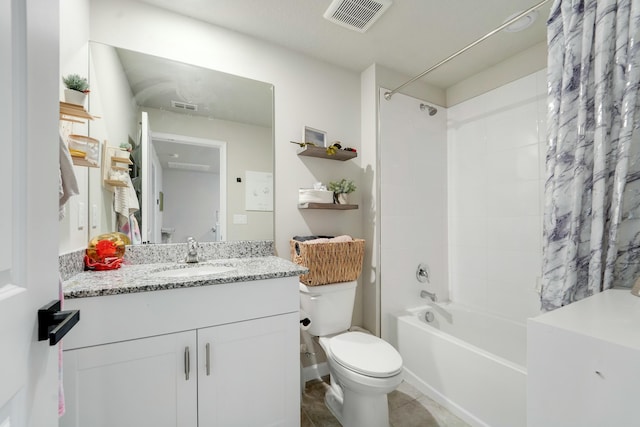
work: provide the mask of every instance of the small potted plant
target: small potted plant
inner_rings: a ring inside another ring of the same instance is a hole
[[[347,204],[347,195],[352,192],[356,190],[356,186],[352,180],[348,180],[343,178],[339,181],[335,182],[330,182],[327,189],[334,193],[334,203],[339,204]]]
[[[69,74],[62,79],[67,89],[65,89],[65,101],[72,104],[84,106],[85,105],[86,97],[89,92],[89,85],[87,79],[77,74]]]

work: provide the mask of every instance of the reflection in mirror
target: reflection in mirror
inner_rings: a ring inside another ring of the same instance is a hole
[[[90,176],[92,180],[100,180],[102,185],[91,184],[91,192],[101,192],[101,197],[91,196],[91,203],[102,202],[101,232],[120,230],[132,235],[132,241],[153,243],[186,241],[188,235],[201,241],[236,240],[273,240],[273,87],[269,84],[140,53],[92,42],[90,46],[91,66],[91,112],[101,118],[91,123],[90,134],[108,146],[128,150],[133,164],[128,166],[132,185],[120,187],[108,184],[112,165],[108,155],[103,157],[102,173]],[[128,203],[118,203],[131,194],[135,196]]]

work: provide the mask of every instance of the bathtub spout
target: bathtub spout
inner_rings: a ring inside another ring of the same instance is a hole
[[[437,296],[435,292],[429,292],[425,290],[422,290],[420,293],[420,297],[423,298],[430,298],[433,302],[437,302]]]

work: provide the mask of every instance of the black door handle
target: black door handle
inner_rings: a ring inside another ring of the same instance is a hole
[[[60,301],[54,300],[38,310],[38,337],[39,341],[48,340],[51,346],[57,344],[80,320],[80,310],[61,311],[61,305]]]

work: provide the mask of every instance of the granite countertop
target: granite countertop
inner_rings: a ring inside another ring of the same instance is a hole
[[[63,282],[63,289],[64,297],[68,299],[122,294],[211,285],[297,276],[309,272],[306,268],[275,256],[264,257],[231,258],[206,261],[195,264],[189,264],[172,262],[168,263],[138,264],[124,264],[120,269],[105,271],[87,271],[79,273]],[[157,272],[179,268],[192,268],[204,265],[213,266],[224,266],[235,267],[233,271],[189,277],[164,277]]]

